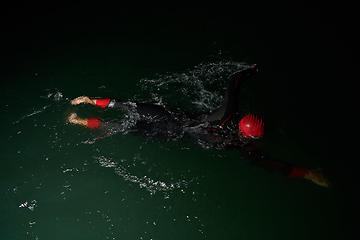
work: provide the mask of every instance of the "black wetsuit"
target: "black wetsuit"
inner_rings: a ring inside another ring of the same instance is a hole
[[[136,134],[144,135],[152,139],[159,140],[170,140],[179,139],[193,141],[210,148],[218,148],[222,149],[235,148],[247,152],[251,152],[250,156],[253,164],[271,171],[275,171],[287,176],[292,172],[293,168],[291,164],[275,159],[270,159],[253,147],[247,142],[241,142],[237,136],[238,130],[238,97],[240,88],[244,81],[257,72],[257,68],[251,68],[234,74],[230,79],[229,86],[225,94],[223,102],[220,108],[207,114],[195,115],[171,109],[157,105],[145,103],[128,103],[115,99],[111,99],[108,105],[103,107],[108,109],[112,109],[129,111],[138,115],[138,120],[133,131]],[[104,119],[101,125],[103,128],[112,127],[117,124],[111,119]]]

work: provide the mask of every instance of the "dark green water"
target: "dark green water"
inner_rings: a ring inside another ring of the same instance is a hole
[[[104,28],[106,20],[96,21],[98,25],[74,25],[68,30],[54,31],[46,23],[38,31],[31,25],[13,31],[1,73],[1,132],[0,239],[308,239],[349,239],[356,226],[355,190],[348,183],[347,174],[340,171],[349,169],[337,164],[329,128],[335,102],[332,98],[334,87],[327,85],[328,72],[333,68],[322,33],[317,33],[317,38],[309,39],[317,31],[292,18],[297,29],[283,32],[287,25],[262,19],[252,22],[250,18],[238,26],[233,23],[219,31],[215,22],[197,24],[168,17],[165,22],[160,19],[114,22]],[[193,112],[207,111],[220,105],[230,74],[255,63],[259,63],[259,74],[248,81],[241,91],[240,114],[256,113],[262,116],[270,129],[264,140],[269,155],[300,166],[309,168],[322,167],[330,177],[333,184],[328,190],[302,179],[287,179],[278,174],[247,165],[247,156],[233,151],[220,151],[180,142],[158,143],[127,133],[126,116],[119,112],[104,111],[91,106],[71,106],[68,101],[80,95],[95,97],[116,97],[124,100],[153,102]],[[65,123],[71,112],[76,112],[83,117],[116,117],[123,119],[124,130],[110,137],[99,139],[104,133]],[[18,40],[23,33],[29,41]],[[239,32],[232,35],[231,26]]]

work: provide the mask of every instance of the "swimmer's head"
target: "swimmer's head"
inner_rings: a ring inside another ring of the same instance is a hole
[[[240,136],[248,138],[258,139],[264,135],[265,127],[265,125],[263,121],[257,115],[251,114],[249,114],[244,117],[243,117],[239,123],[239,138]]]

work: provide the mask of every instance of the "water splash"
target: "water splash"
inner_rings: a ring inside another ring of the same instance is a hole
[[[130,172],[127,167],[123,166],[122,163],[127,161],[123,159],[118,162],[112,158],[103,156],[93,156],[101,167],[115,168],[115,173],[122,177],[126,181],[137,184],[141,188],[145,188],[150,194],[154,194],[157,192],[163,192],[166,199],[170,197],[168,193],[173,190],[178,189],[184,193],[184,189],[196,179],[187,180],[183,179],[180,179],[176,181],[171,181],[154,179],[148,176],[137,176],[141,174],[135,174]],[[138,155],[133,158],[140,161],[143,161]]]
[[[39,97],[49,99],[53,98],[54,101],[58,101],[63,100],[63,94],[57,89],[51,90],[53,89],[48,89],[44,90],[47,91],[46,95],[42,96]]]
[[[34,210],[37,205],[37,201],[35,200],[31,200],[33,201],[27,202],[27,201],[19,205],[19,208],[27,208],[32,211],[34,211]]]
[[[175,105],[180,102],[186,102],[190,110],[201,111],[208,111],[216,108],[221,104],[225,90],[227,86],[229,77],[234,73],[249,67],[247,64],[233,61],[220,61],[212,63],[202,63],[194,67],[194,69],[179,73],[168,73],[164,75],[157,75],[157,78],[153,79],[141,79],[139,85],[139,94],[133,99],[148,102],[152,102],[161,105]],[[144,98],[143,96],[149,95],[150,92],[150,97]]]
[[[13,122],[13,124],[17,124],[18,123],[26,118],[30,117],[43,112],[43,111],[51,106],[52,105],[47,105],[43,107],[38,109],[33,109],[33,112],[32,113],[23,115],[21,118],[16,121]]]

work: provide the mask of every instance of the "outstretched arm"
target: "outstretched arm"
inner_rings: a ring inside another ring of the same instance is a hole
[[[320,186],[327,187],[329,187],[329,182],[325,175],[322,173],[321,168],[316,169],[312,169],[310,170],[306,168],[301,168],[293,166],[292,165],[292,170],[288,177],[298,177],[310,180],[316,184]]]
[[[316,169],[312,169],[310,170],[306,168],[296,167],[289,163],[276,159],[271,159],[266,157],[262,154],[258,154],[255,150],[252,155],[253,159],[252,160],[252,164],[265,169],[271,172],[274,171],[279,173],[287,177],[295,177],[302,178],[310,180],[319,186],[328,187],[330,183],[324,174],[322,173],[320,168]]]
[[[125,110],[131,110],[131,109],[133,106],[133,104],[127,103],[125,103],[117,99],[112,98],[94,99],[90,99],[89,97],[85,96],[81,96],[76,98],[69,102],[73,105],[77,105],[82,103],[86,103],[94,105],[99,107],[108,109]]]
[[[324,174],[322,173],[320,168],[316,169],[309,170],[307,174],[305,174],[304,178],[312,181],[316,184],[320,186],[327,187],[329,187],[329,183],[330,184],[328,180]]]
[[[76,113],[72,113],[68,118],[68,122],[73,123],[71,124],[76,124],[84,126],[87,126],[87,123],[88,119],[84,118],[82,118],[78,117]]]
[[[88,118],[82,118],[78,117],[76,113],[72,113],[68,118],[68,120],[67,121],[73,124],[75,124],[87,127],[93,129],[99,128],[102,119],[98,118],[92,118],[86,119]]]
[[[96,105],[96,101],[97,101],[96,99],[92,100],[89,97],[85,96],[82,96],[78,97],[74,99],[70,102],[73,105],[77,105],[82,103],[86,103],[94,105]]]

